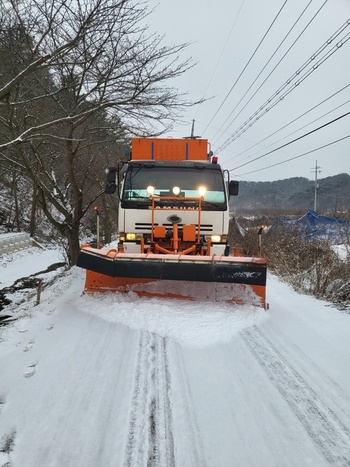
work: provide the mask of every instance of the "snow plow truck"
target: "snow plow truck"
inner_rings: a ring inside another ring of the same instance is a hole
[[[107,169],[107,179],[105,193],[112,194],[117,191],[119,196],[119,208],[118,219],[119,241],[117,248],[101,249],[83,245],[79,255],[77,265],[86,269],[85,292],[134,292],[141,296],[150,296],[209,301],[224,301],[241,304],[252,303],[266,308],[266,258],[237,256],[228,244],[229,220],[229,198],[238,194],[238,182],[229,180],[229,173],[222,170],[217,159],[211,152],[207,139],[133,138],[129,161],[120,168],[114,167]]]

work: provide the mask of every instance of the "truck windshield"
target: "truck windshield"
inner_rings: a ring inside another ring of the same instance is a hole
[[[124,187],[122,195],[122,207],[127,208],[147,208],[151,204],[150,197],[152,195],[163,197],[171,197],[175,196],[196,198],[203,197],[204,202],[202,206],[203,210],[226,210],[226,199],[224,182],[221,170],[204,167],[181,167],[129,166],[126,173]],[[179,200],[160,200],[156,202],[160,204],[189,205],[193,205],[195,202]]]

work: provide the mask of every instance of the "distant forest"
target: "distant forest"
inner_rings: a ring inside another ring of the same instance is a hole
[[[299,177],[269,182],[256,182],[240,181],[239,196],[230,198],[230,210],[236,215],[245,215],[284,214],[282,215],[304,213],[309,209],[314,209],[315,187],[315,182],[306,178]],[[338,175],[319,179],[316,200],[316,211],[321,214],[334,215],[341,217],[348,217],[350,209],[350,174],[343,173]]]

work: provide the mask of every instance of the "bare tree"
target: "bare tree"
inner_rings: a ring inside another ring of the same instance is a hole
[[[180,61],[179,57],[189,44],[162,46],[163,37],[155,35],[149,35],[144,24],[147,13],[146,2],[133,3],[129,0],[57,0],[51,3],[44,0],[4,1],[0,0],[0,4],[3,8],[0,19],[2,30],[18,28],[28,34],[26,60],[17,74],[0,88],[0,99],[7,98],[20,83],[40,68],[48,68],[57,88],[48,90],[35,99],[51,97],[59,101],[60,90],[69,88],[74,91],[76,100],[69,108],[70,112],[29,126],[14,139],[0,145],[0,149],[21,142],[41,136],[43,131],[54,125],[69,121],[75,122],[101,109],[113,109],[132,133],[154,135],[169,129],[181,110],[186,106],[193,105],[172,86],[165,84],[187,71],[192,65],[190,59]],[[88,108],[80,108],[82,100],[94,103]],[[22,105],[27,102],[12,100],[12,105]],[[153,126],[156,120],[158,129]]]
[[[0,156],[3,161],[26,172],[34,182],[34,190],[48,219],[67,238],[69,262],[74,265],[79,249],[79,229],[81,220],[102,188],[102,181],[95,173],[102,173],[106,163],[113,158],[121,141],[124,145],[129,135],[158,135],[169,129],[184,107],[192,104],[168,83],[192,67],[190,59],[181,60],[180,56],[188,44],[162,46],[163,38],[148,32],[144,22],[148,12],[145,3],[126,0],[57,0],[50,2],[43,0],[1,1],[0,26],[0,48],[5,49],[9,31],[15,31],[23,39],[11,59],[15,66],[7,68],[7,81],[0,83],[0,103],[7,116],[0,120]]]

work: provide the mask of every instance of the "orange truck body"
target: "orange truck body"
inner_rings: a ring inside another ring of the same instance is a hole
[[[237,182],[225,180],[224,172],[210,150],[207,139],[132,138],[130,159],[123,169],[123,176],[121,180],[116,175],[117,169],[111,167],[107,186],[110,194],[115,193],[119,180],[119,242],[117,248],[105,249],[95,249],[88,245],[82,246],[77,265],[87,270],[85,292],[133,292],[141,296],[165,297],[192,300],[211,300],[215,302],[223,301],[239,304],[249,303],[267,308],[266,297],[266,276],[267,262],[266,258],[243,256],[243,251],[236,248],[232,256],[227,241],[229,226],[229,196],[238,195]]]
[[[131,152],[132,150],[131,156],[132,160],[193,160],[208,161],[208,140],[204,139],[185,139],[157,138],[134,138],[132,141]]]

